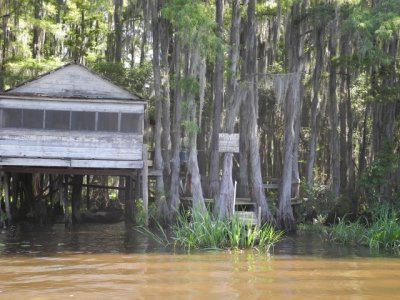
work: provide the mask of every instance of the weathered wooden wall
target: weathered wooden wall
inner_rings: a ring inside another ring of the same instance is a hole
[[[142,134],[111,133],[60,131],[30,130],[17,129],[1,129],[0,134],[0,165],[42,166],[92,168],[142,168],[143,164],[142,159],[142,148],[143,138]]]
[[[70,64],[62,67],[0,95],[0,166],[41,167],[116,169],[143,169],[143,118],[146,104],[138,97],[102,78],[81,65]],[[65,118],[54,112],[65,112],[69,117],[69,121],[65,123]],[[88,116],[77,112],[92,112]],[[21,115],[21,122],[17,121]],[[78,122],[82,120],[87,122]]]

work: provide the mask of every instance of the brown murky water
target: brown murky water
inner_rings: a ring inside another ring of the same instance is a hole
[[[170,250],[166,250],[121,224],[81,226],[78,230],[68,231],[58,224],[50,230],[41,231],[24,229],[13,234],[8,233],[0,235],[0,299],[400,299],[400,258],[387,256],[373,256],[365,249],[355,249],[324,244],[316,235],[306,235],[288,238],[275,248],[275,254],[270,257],[253,251],[235,252],[203,252],[192,254],[175,254]]]

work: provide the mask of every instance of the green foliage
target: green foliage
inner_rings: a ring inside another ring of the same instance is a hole
[[[194,134],[200,131],[200,129],[198,125],[194,122],[190,120],[185,120],[183,123],[183,125],[186,131],[189,135]]]
[[[9,60],[5,65],[5,83],[6,87],[12,87],[22,83],[36,77],[40,74],[50,71],[64,64],[56,58],[52,57],[48,59],[37,60],[30,58],[17,57]]]
[[[309,16],[306,20],[313,26],[318,27],[322,27],[322,28],[330,21],[334,18],[335,14],[335,8],[334,3],[328,3],[324,2],[322,3],[318,3],[310,7],[309,12],[308,10]]]
[[[374,160],[371,165],[367,167],[366,171],[362,175],[360,181],[360,185],[365,189],[368,199],[367,199],[370,204],[380,200],[383,195],[381,189],[381,187],[388,183],[388,175],[400,168],[400,157],[395,153],[393,149],[393,145],[389,143],[385,143],[382,149],[376,156]],[[386,199],[389,200],[395,200],[393,199]]]
[[[259,1],[256,5],[256,14],[258,18],[262,17],[275,16],[277,13],[278,6],[277,3],[273,2],[262,2],[261,4]]]
[[[328,231],[327,237],[329,241],[347,244],[356,244],[368,246],[371,249],[381,249],[394,251],[400,254],[400,225],[398,216],[399,212],[388,205],[382,205],[373,212],[371,223],[365,221],[364,219],[360,219],[353,223],[349,222],[344,219],[340,220],[338,224],[333,225]]]
[[[364,226],[363,226],[359,220],[353,223],[348,221],[344,218],[339,220],[339,222],[331,227],[328,232],[328,239],[332,242],[346,244],[363,244],[364,242],[366,230]]]
[[[149,62],[144,63],[143,65],[131,68],[127,68],[121,63],[116,63],[108,62],[102,59],[98,59],[90,64],[90,65],[93,70],[106,78],[110,80],[114,83],[132,92],[140,95],[144,97],[149,97],[150,93],[150,89],[152,78],[152,74],[151,63]]]
[[[166,247],[170,246],[172,241],[170,239],[168,232],[164,230],[164,229],[158,222],[157,225],[156,230],[151,230],[143,225],[135,227],[135,230],[140,233],[148,236],[154,241],[158,244],[164,247]]]
[[[341,25],[343,32],[347,32],[351,34],[355,43],[357,44],[357,51],[354,52],[351,59],[354,66],[362,66],[389,65],[393,63],[393,58],[389,56],[383,46],[384,42],[395,38],[400,27],[400,22],[399,18],[400,12],[400,5],[398,0],[382,0],[371,6],[367,5],[361,1],[355,1],[356,3],[345,2],[341,7],[341,12],[343,21]]]
[[[109,1],[105,0],[96,1],[82,0],[74,0],[66,2],[67,8],[66,13],[64,16],[64,22],[68,24],[65,43],[69,48],[73,55],[73,59],[77,60],[88,55],[91,51],[96,51],[101,44],[102,43],[104,48],[108,29],[106,20],[110,10]]]
[[[135,221],[139,226],[143,226],[145,225],[146,217],[146,213],[144,209],[143,201],[140,197],[139,199],[135,200]],[[150,219],[155,219],[155,217],[157,212],[157,208],[155,204],[156,203],[151,203],[148,208],[148,213],[147,217],[150,221]]]
[[[365,237],[368,244],[370,248],[392,250],[400,251],[400,226],[398,216],[398,212],[386,205],[380,207],[377,213],[373,218],[372,225],[368,229]]]
[[[214,20],[215,12],[215,7],[201,0],[170,0],[166,2],[161,14],[174,25],[182,41],[191,48],[196,48],[207,55],[213,55],[215,52],[215,47],[220,43],[215,33],[215,24]]]
[[[298,216],[298,221],[301,223],[313,221],[311,222],[316,223],[323,223],[331,212],[334,211],[335,207],[337,204],[337,200],[336,198],[328,186],[324,185],[320,185],[316,184],[310,190],[304,180],[301,184],[301,193],[304,197],[302,202],[296,209]]]
[[[277,231],[271,226],[267,224],[261,227],[245,224],[239,219],[235,217],[229,220],[220,220],[215,218],[208,212],[196,209],[194,209],[190,216],[181,213],[178,217],[177,224],[173,226],[173,232],[175,236],[175,244],[186,249],[218,249],[229,248],[238,249],[258,247],[258,249],[268,251],[283,237],[283,231]],[[187,221],[190,217],[190,222]]]

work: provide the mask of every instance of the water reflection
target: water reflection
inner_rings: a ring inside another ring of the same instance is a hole
[[[18,226],[15,231],[9,231],[0,234],[0,255],[24,254],[37,255],[54,255],[64,253],[140,253],[169,252],[173,250],[166,249],[147,236],[139,233],[132,227],[122,222],[114,224],[85,224],[69,229],[65,228],[63,224],[56,224],[51,227],[36,227],[32,225],[24,224]],[[366,247],[350,247],[342,245],[335,245],[324,243],[320,236],[314,233],[307,232],[298,235],[288,236],[274,248],[274,255],[304,255],[308,256],[332,258],[347,257],[365,257],[377,255],[371,253]],[[385,255],[390,257],[390,253],[379,253],[380,256]]]
[[[109,225],[83,225],[72,230],[68,230],[59,224],[47,229],[29,228],[19,228],[13,233],[0,234],[0,299],[50,299],[81,298],[94,299],[268,299],[399,299],[400,259],[393,257],[370,257],[369,250],[328,245],[322,242],[318,235],[308,234],[288,237],[275,248],[275,254],[270,256],[254,251],[179,253],[166,249],[122,223]]]
[[[21,225],[13,232],[8,231],[0,234],[0,254],[6,255],[9,254],[53,255],[63,253],[112,253],[131,252],[146,253],[152,249],[157,250],[149,242],[148,237],[139,234],[134,230],[132,226],[126,226],[122,222],[117,224],[84,224],[72,229],[67,229],[61,224],[57,224],[50,228],[45,228],[35,227],[31,225]]]

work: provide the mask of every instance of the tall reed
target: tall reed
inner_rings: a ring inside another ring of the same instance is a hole
[[[261,227],[247,224],[238,218],[234,217],[228,220],[220,220],[214,217],[207,211],[196,209],[192,209],[190,216],[182,212],[178,217],[177,223],[172,228],[176,246],[190,250],[191,249],[241,249],[257,247],[268,252],[282,237],[284,232],[276,231],[271,225],[265,225]]]
[[[400,253],[400,225],[398,215],[398,211],[386,205],[383,205],[376,209],[372,213],[372,220],[362,222],[360,219],[352,223],[345,220],[346,219],[341,220],[336,224],[332,226],[328,232],[328,240],[335,242],[358,244],[367,246],[372,249],[378,249],[393,250]]]

